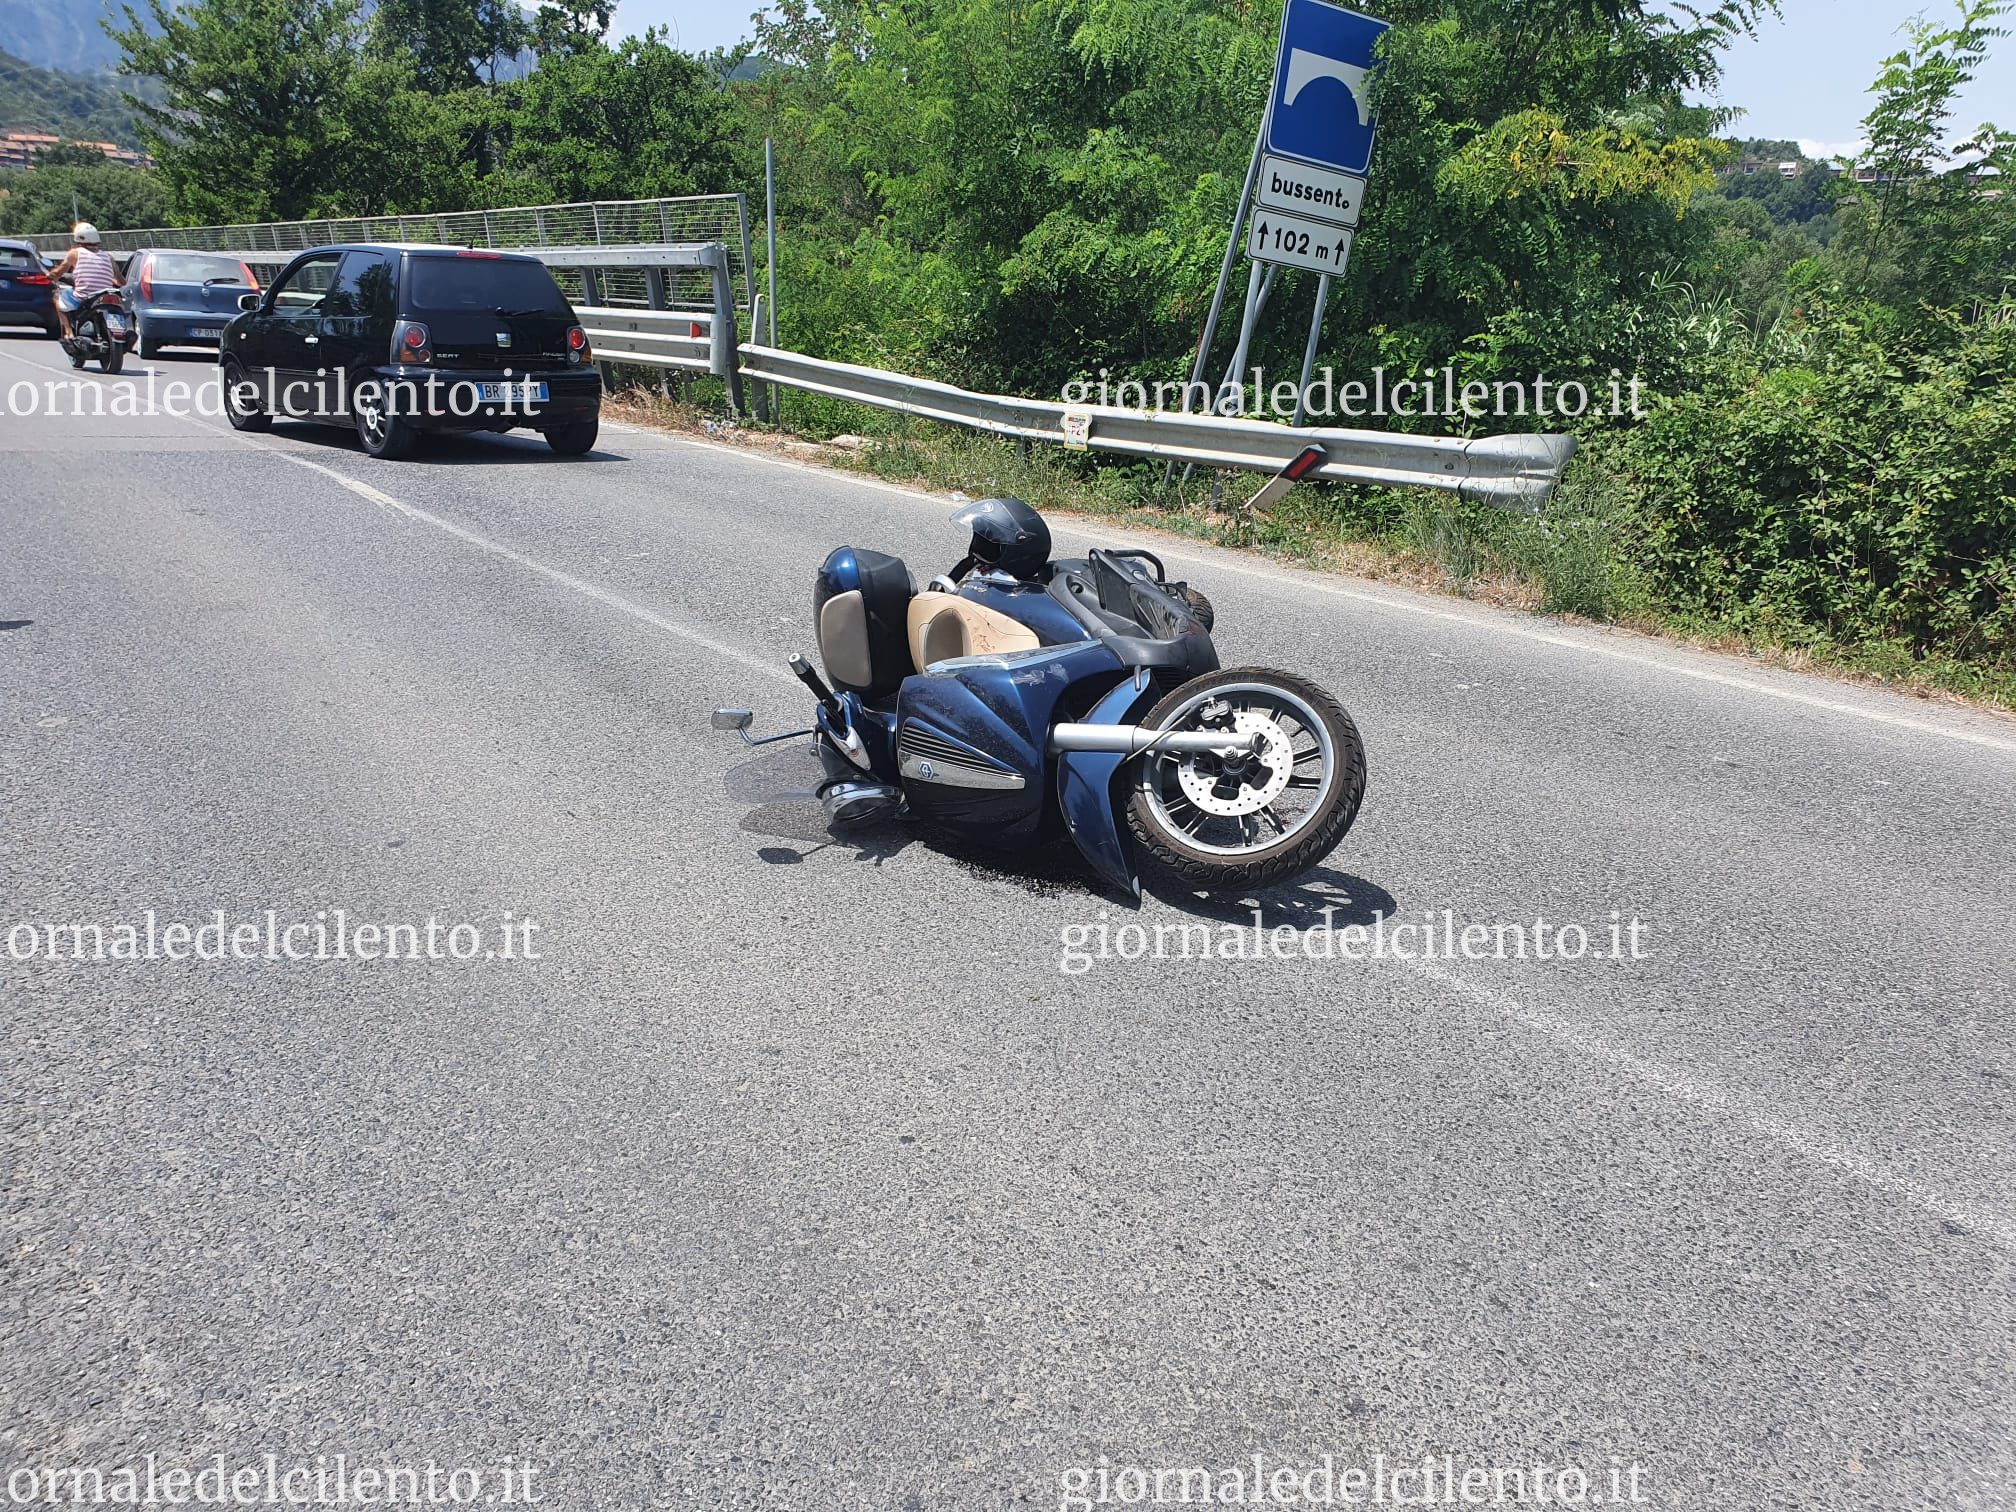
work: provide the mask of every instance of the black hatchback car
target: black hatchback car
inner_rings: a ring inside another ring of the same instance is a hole
[[[354,427],[367,453],[384,459],[409,456],[424,433],[537,429],[562,454],[579,455],[593,448],[599,429],[601,383],[586,334],[545,264],[528,255],[450,247],[374,244],[315,248],[296,257],[263,294],[243,296],[243,312],[225,327],[219,349],[228,418],[239,430],[264,430],[276,416]]]

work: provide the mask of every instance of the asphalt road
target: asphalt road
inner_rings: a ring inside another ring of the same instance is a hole
[[[371,463],[344,435],[288,426],[249,442],[209,420],[0,418],[0,924],[238,919],[536,920],[538,960],[1,962],[8,1142],[0,1470],[260,1462],[534,1467],[548,1507],[957,1510],[1129,1504],[1158,1467],[1347,1466],[1568,1467],[1672,1509],[2016,1507],[2016,1211],[2011,1134],[2016,724],[1732,661],[1164,541],[1218,606],[1224,660],[1298,668],[1340,693],[1368,738],[1372,783],[1359,824],[1322,874],[1261,901],[1267,926],[1437,914],[1462,924],[1642,919],[1644,960],[1094,960],[1064,972],[1066,930],[1220,919],[1154,899],[1137,914],[1091,888],[1067,851],[994,866],[894,828],[844,843],[822,832],[796,751],[758,758],[705,726],[714,705],[751,705],[771,731],[803,712],[782,658],[808,646],[812,570],[843,539],[940,571],[961,549],[939,499],[684,438],[611,427],[592,458],[560,461],[535,438],[441,443],[411,465]],[[59,374],[52,344],[0,336],[0,388]]]

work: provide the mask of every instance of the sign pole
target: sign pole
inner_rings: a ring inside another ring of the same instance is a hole
[[[1190,410],[1192,392],[1201,382],[1206,370],[1231,277],[1239,252],[1241,235],[1259,176],[1266,135],[1266,115],[1263,111],[1263,119],[1256,138],[1228,236],[1228,242],[1182,401],[1182,412]],[[1174,476],[1174,461],[1166,465],[1162,481],[1165,488]],[[1213,403],[1207,399],[1207,410]]]
[[[766,265],[768,285],[767,330],[752,330],[752,338],[765,341],[773,348],[777,343],[777,275],[774,147],[771,139],[766,136],[764,145],[766,242]],[[781,393],[777,385],[768,385],[769,408],[776,423],[781,424]]]
[[[1277,265],[1257,263],[1253,264],[1253,282],[1249,286],[1249,297],[1235,349],[1220,388],[1221,392],[1236,381],[1243,395],[1244,370],[1250,351],[1251,340],[1272,291],[1278,271]]]
[[[1296,409],[1292,424],[1298,427],[1303,425],[1311,376],[1322,330],[1331,281],[1330,275],[1324,274],[1319,276],[1314,312],[1310,327],[1298,385]]]
[[[1238,255],[1240,234],[1257,184],[1265,138],[1265,116],[1256,138],[1240,197],[1235,213],[1219,275],[1191,372],[1190,385],[1186,388],[1183,408],[1188,411],[1190,392],[1203,378],[1232,272]]]

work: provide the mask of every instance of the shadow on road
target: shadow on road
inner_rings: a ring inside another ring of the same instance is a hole
[[[628,460],[626,455],[599,446],[583,456],[561,456],[534,432],[504,434],[484,433],[425,435],[414,455],[387,467],[495,465],[506,460],[522,465],[565,465],[581,463],[604,463]],[[370,461],[350,428],[276,418],[273,434],[335,452],[345,452]]]
[[[739,823],[745,833],[797,842],[795,846],[766,845],[758,848],[757,857],[773,865],[797,865],[826,850],[853,861],[879,865],[917,844],[980,878],[1004,881],[1037,895],[1109,897],[1129,907],[1134,901],[1105,888],[1067,839],[1021,850],[988,849],[913,820],[893,818],[861,826],[830,827],[815,792],[824,773],[809,743],[788,745],[750,757],[725,773],[724,788],[730,798],[753,805]],[[1250,926],[1257,910],[1264,930],[1285,926],[1300,930],[1366,925],[1399,909],[1390,892],[1373,882],[1323,865],[1294,882],[1237,896],[1213,896],[1162,889],[1152,890],[1158,901],[1204,919]]]

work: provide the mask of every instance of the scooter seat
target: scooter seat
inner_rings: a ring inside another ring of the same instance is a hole
[[[919,669],[927,669],[932,663],[966,656],[1002,654],[1035,649],[1041,644],[1035,631],[1006,615],[951,593],[925,592],[910,600],[907,611],[908,633],[913,660]]]

